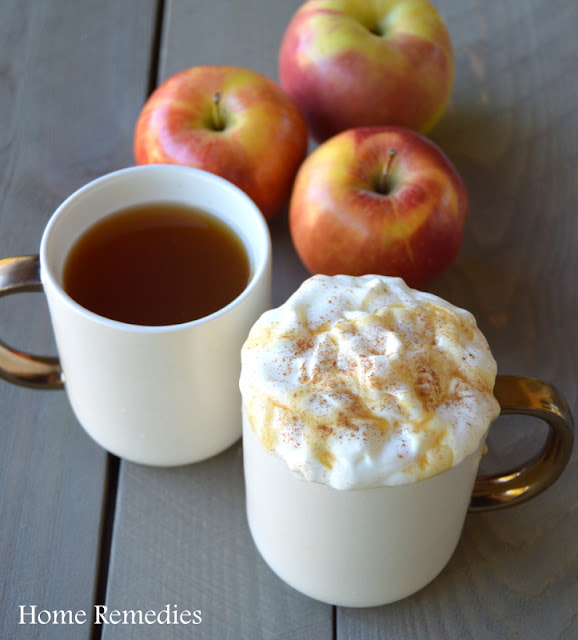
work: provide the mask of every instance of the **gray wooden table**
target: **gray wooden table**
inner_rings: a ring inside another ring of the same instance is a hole
[[[389,606],[369,610],[336,609],[301,596],[277,579],[258,556],[246,528],[240,445],[195,466],[160,471],[123,462],[105,454],[77,425],[63,393],[24,389],[0,381],[0,638],[66,638],[347,639],[569,640],[578,638],[578,467],[576,454],[556,487],[528,504],[498,513],[468,516],[462,540],[450,564],[434,582],[415,596]],[[564,393],[577,416],[578,212],[578,4],[572,0],[436,0],[453,36],[457,62],[456,83],[451,107],[431,136],[445,148],[467,181],[472,206],[462,250],[453,268],[428,289],[474,312],[504,373],[520,373],[550,380]],[[44,225],[58,203],[79,186],[104,173],[132,164],[132,128],[145,98],[158,81],[185,67],[209,63],[230,63],[249,67],[276,79],[276,56],[282,32],[300,0],[0,0],[0,256],[36,253]],[[55,352],[43,296],[26,294],[0,304],[0,336],[26,350]],[[203,612],[200,625],[92,625],[91,618],[95,603],[113,610],[159,610],[167,605]],[[282,302],[307,275],[293,252],[284,214],[271,225],[274,242],[274,304]],[[492,433],[491,441],[510,461],[532,448],[543,435],[538,427],[513,420]],[[47,610],[87,611],[87,623],[74,625],[19,624],[21,606]]]

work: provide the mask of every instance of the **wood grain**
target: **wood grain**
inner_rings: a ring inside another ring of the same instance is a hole
[[[578,190],[573,177],[578,144],[578,51],[574,44],[578,15],[578,5],[565,0],[506,3],[440,0],[436,4],[447,20],[456,52],[456,78],[452,102],[445,116],[430,135],[444,148],[463,174],[470,196],[470,212],[462,250],[451,270],[431,285],[428,289],[473,312],[489,341],[502,373],[516,373],[548,379],[563,391],[577,416],[578,298],[577,218]],[[577,460],[575,456],[557,484],[532,502],[503,512],[468,515],[460,545],[445,571],[423,591],[402,602],[369,611],[339,610],[337,620],[338,637],[350,640],[380,638],[503,640],[567,639],[578,637],[578,527]],[[499,470],[521,461],[541,443],[544,431],[526,418],[500,420],[490,430],[488,470]]]
[[[126,463],[122,467],[107,604],[114,609],[160,609],[168,603],[175,604],[178,610],[200,610],[203,622],[197,627],[182,625],[171,630],[171,637],[192,637],[236,640],[241,638],[313,640],[331,638],[331,608],[303,596],[284,584],[269,570],[253,545],[246,522],[241,445],[237,444],[222,454],[202,463],[176,469],[152,469]],[[159,627],[105,627],[104,639],[159,638]]]
[[[578,54],[570,35],[577,16],[573,2],[534,3],[446,2],[437,3],[447,20],[455,44],[457,69],[454,96],[446,116],[432,133],[464,175],[472,202],[464,246],[453,268],[429,289],[474,312],[505,373],[524,373],[555,381],[575,408],[576,316],[576,222],[572,212],[577,190],[569,186],[576,149],[576,87],[572,80]],[[369,610],[338,609],[334,629],[327,608],[295,594],[270,573],[255,553],[243,519],[240,461],[231,465],[236,448],[194,469],[162,472],[168,487],[166,500],[178,500],[179,526],[175,532],[168,528],[176,507],[157,507],[160,518],[142,521],[132,513],[152,472],[123,464],[114,556],[110,587],[111,603],[131,591],[135,603],[151,592],[163,593],[172,586],[178,596],[203,605],[208,623],[197,630],[198,637],[293,637],[366,639],[377,638],[466,638],[502,640],[508,638],[572,638],[576,631],[576,525],[575,460],[555,488],[529,504],[504,513],[469,515],[460,544],[447,569],[429,586],[404,602]],[[266,4],[253,1],[242,7],[226,1],[202,9],[176,0],[166,5],[159,80],[187,66],[212,63],[247,65],[276,79],[276,50],[288,18],[299,3]],[[286,214],[271,224],[274,247],[274,304],[280,303],[308,276],[296,257],[288,236]],[[542,431],[511,420],[492,432],[489,464],[507,464],[534,450]],[[143,557],[146,539],[162,558],[153,571]],[[172,493],[183,484],[194,494],[180,502]],[[214,501],[229,506],[226,531]],[[193,548],[178,542],[188,534],[196,539]],[[216,469],[228,469],[225,484]],[[137,578],[139,570],[147,573],[143,583]],[[295,616],[282,616],[288,605]]]
[[[140,625],[23,628],[17,624],[18,605],[89,611],[95,601],[102,506],[105,491],[106,455],[80,430],[63,393],[23,390],[0,380],[0,519],[0,638],[150,638],[354,640],[439,640],[449,638],[480,640],[572,640],[578,637],[578,462],[576,454],[558,484],[531,502],[510,510],[467,516],[460,545],[444,572],[421,592],[399,603],[372,609],[333,608],[304,597],[276,578],[257,553],[246,525],[240,443],[205,463],[174,469],[154,469],[121,462],[106,598],[101,603],[112,609],[158,610],[167,604],[203,612],[199,627]],[[449,26],[456,53],[456,85],[447,114],[431,133],[463,174],[470,196],[470,212],[462,250],[451,269],[427,288],[474,313],[490,343],[501,372],[537,376],[557,384],[577,416],[578,188],[574,175],[578,158],[577,5],[574,0],[520,0],[506,3],[489,0],[435,0]],[[187,0],[81,0],[0,1],[0,255],[36,252],[44,225],[57,204],[91,178],[132,163],[132,130],[152,78],[160,80],[185,67],[208,63],[244,65],[277,79],[277,51],[284,29],[300,1],[220,0],[206,4]],[[42,296],[22,295],[0,304],[1,338],[26,350],[55,352]],[[519,418],[494,425],[486,467],[502,468],[533,452],[544,430]],[[286,211],[270,225],[274,244],[274,305],[281,303],[307,276],[290,243]],[[162,15],[158,56],[155,50],[155,21]]]
[[[154,609],[173,601],[180,609],[201,609],[203,623],[194,629],[184,626],[171,629],[171,637],[194,637],[238,640],[242,638],[309,640],[330,638],[332,631],[332,608],[309,599],[282,583],[265,564],[255,549],[246,524],[241,449],[239,443],[221,455],[188,468],[158,471],[123,463],[121,467],[116,523],[107,604],[118,609],[150,607]],[[267,4],[254,0],[243,3],[229,1],[201,5],[183,0],[165,3],[158,81],[184,68],[201,64],[231,64],[252,68],[274,79],[276,71],[276,48],[292,10],[291,3]],[[271,228],[276,248],[274,260],[274,304],[280,303],[305,272],[295,264],[296,258],[286,232],[286,215],[281,215]],[[158,627],[110,627],[103,629],[104,640],[119,638],[158,638]]]
[[[22,2],[0,0],[0,225],[0,256],[37,253],[43,228],[55,207],[73,190],[98,175],[131,163],[128,126],[140,105],[148,77],[148,64],[151,18],[153,3],[80,0],[69,4],[55,1]],[[2,426],[0,432],[0,638],[89,638],[92,626],[19,626],[19,605],[36,605],[38,610],[84,610],[91,616],[99,558],[100,526],[107,455],[86,436],[74,418],[63,392],[48,392],[19,388],[0,380],[0,406]],[[40,294],[28,294],[1,300],[0,315],[1,338],[18,348],[48,353],[56,353],[46,306]]]

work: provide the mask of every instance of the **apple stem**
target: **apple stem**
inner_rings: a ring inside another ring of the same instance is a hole
[[[378,188],[379,193],[383,194],[387,194],[389,191],[388,179],[388,175],[393,159],[397,152],[396,148],[390,148],[388,154],[388,158],[386,163],[383,168],[380,178]]]
[[[222,131],[224,128],[224,124],[220,108],[221,96],[221,92],[217,92],[213,95],[212,104],[212,111],[213,125],[215,130]]]

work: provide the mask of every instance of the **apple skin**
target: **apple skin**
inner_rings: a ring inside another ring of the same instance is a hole
[[[444,113],[451,95],[454,75],[454,55],[449,33],[442,17],[428,0],[374,0],[370,2],[355,0],[310,0],[299,8],[287,26],[279,52],[279,75],[281,87],[299,104],[313,139],[322,141],[345,129],[374,125],[402,125],[426,134]]]
[[[271,220],[287,203],[296,171],[307,153],[308,136],[305,122],[299,109],[275,82],[254,71],[235,66],[207,65],[184,70],[168,78],[152,93],[139,114],[134,131],[134,156],[137,164],[161,163],[186,165],[206,170],[224,177],[246,192],[261,210],[266,220]],[[219,95],[218,115],[216,120],[214,98]]]
[[[420,288],[447,269],[460,249],[468,207],[467,189],[455,166],[435,143],[421,134],[404,127],[375,127],[350,128],[319,145],[306,159],[297,174],[289,206],[289,224],[293,244],[302,262],[311,273],[360,275],[377,274],[402,277],[410,287]]]

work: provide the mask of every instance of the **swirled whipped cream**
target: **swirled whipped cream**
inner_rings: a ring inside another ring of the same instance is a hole
[[[424,479],[452,467],[476,450],[500,408],[493,394],[497,365],[473,315],[436,296],[409,288],[402,279],[371,275],[357,277],[316,275],[305,281],[283,306],[265,312],[253,327],[242,351],[242,369],[240,384],[247,419],[262,445],[309,481],[324,483],[341,490],[403,484]]]

